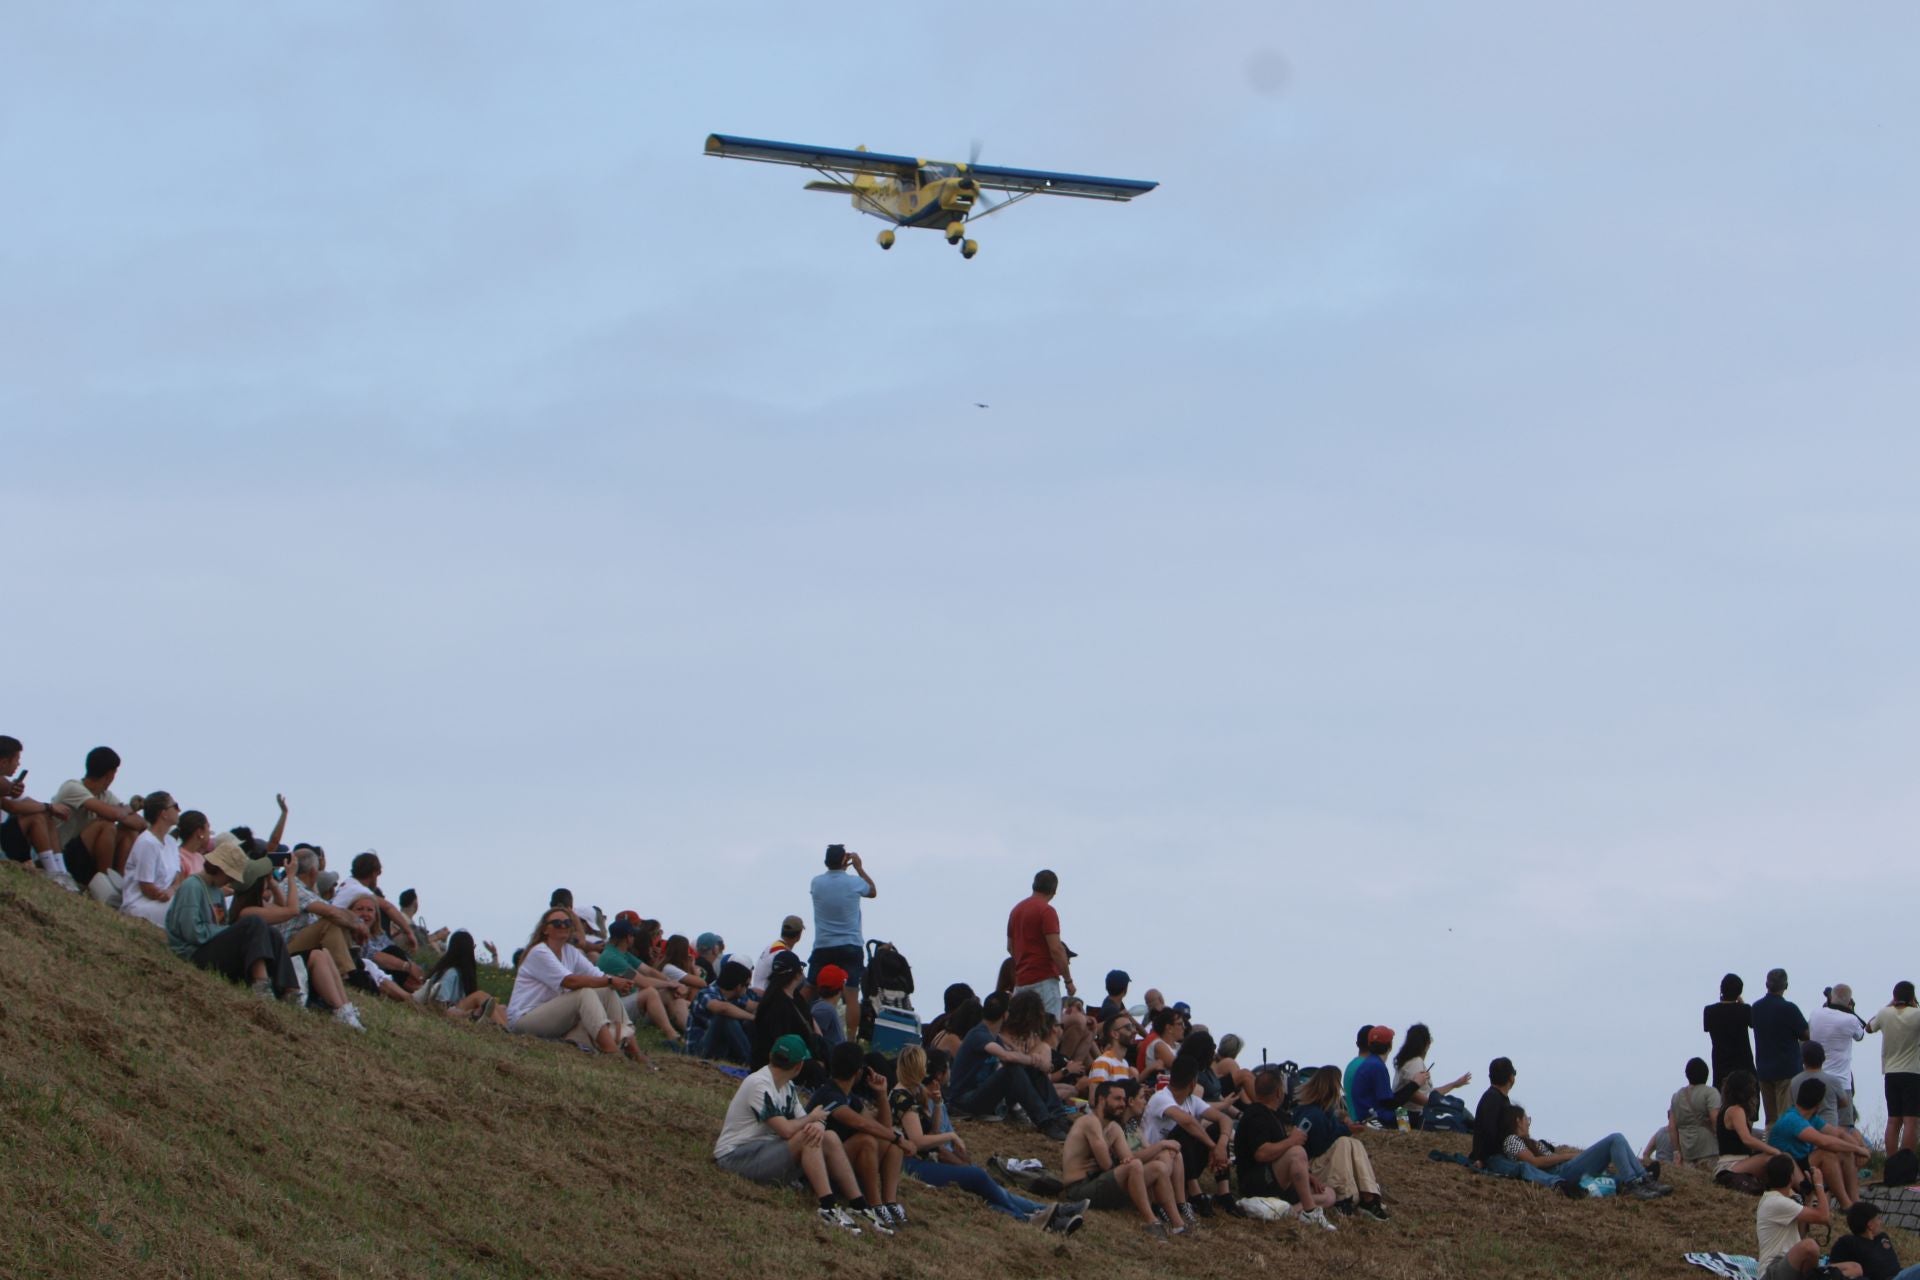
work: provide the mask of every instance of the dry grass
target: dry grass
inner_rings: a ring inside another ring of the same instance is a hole
[[[1371,1134],[1366,1141],[1396,1208],[1392,1224],[1354,1223],[1333,1236],[1217,1219],[1199,1242],[1149,1249],[1123,1217],[1101,1215],[1067,1244],[993,1214],[965,1194],[908,1185],[916,1227],[895,1240],[853,1239],[816,1228],[804,1197],[754,1187],[716,1172],[707,1156],[733,1082],[700,1064],[658,1056],[660,1073],[385,1006],[368,1010],[369,1035],[357,1036],[322,1017],[264,1004],[171,958],[152,929],[123,921],[21,873],[0,872],[0,1211],[0,1276],[626,1276],[638,1267],[651,1276],[1044,1277],[1376,1277],[1380,1280],[1683,1277],[1689,1247],[1752,1252],[1752,1202],[1682,1173],[1675,1196],[1654,1204],[1570,1201],[1425,1160],[1429,1138]],[[1058,1152],[1000,1125],[967,1130],[974,1152],[1057,1157]],[[1901,1239],[1903,1257],[1920,1261],[1920,1242]]]

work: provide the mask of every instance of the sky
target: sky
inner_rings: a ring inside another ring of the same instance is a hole
[[[418,887],[428,919],[520,945],[555,887],[756,953],[805,897],[828,842],[861,850],[880,887],[865,926],[909,955],[928,1011],[948,981],[992,982],[1009,910],[1044,865],[1085,986],[1119,966],[1275,1058],[1344,1063],[1360,1023],[1431,1024],[1437,1079],[1511,1055],[1541,1134],[1584,1143],[1617,1128],[1638,1145],[1662,1118],[1722,974],[1787,966],[1804,1009],[1842,979],[1872,1011],[1913,962],[1898,883],[1920,815],[1915,664],[1920,286],[1914,10],[1765,3],[1390,10],[1292,5],[911,8],[843,16],[748,8],[337,3],[12,5],[0,51],[0,486],[10,607],[3,731],[25,740],[30,794],[47,795],[101,742],[122,753],[121,796],[163,786],[222,825],[268,823],[284,791],[294,839],[383,854],[388,892]],[[911,230],[886,254],[843,200],[802,192],[805,172],[704,157],[708,131],[964,159],[1160,181],[1132,204],[1037,198],[980,223],[975,261]],[[1873,1040],[1857,1062],[1867,1115],[1883,1116]]]

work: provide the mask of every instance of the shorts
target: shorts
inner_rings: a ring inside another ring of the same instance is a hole
[[[1750,1157],[1750,1155],[1717,1155],[1712,1162],[1712,1170],[1715,1175],[1731,1170],[1737,1165]]]
[[[1116,1171],[1110,1169],[1067,1186],[1059,1195],[1061,1200],[1087,1200],[1091,1209],[1107,1211],[1123,1211],[1131,1207],[1132,1201],[1126,1190],[1121,1187]]]
[[[800,1172],[800,1164],[784,1140],[769,1132],[737,1146],[724,1155],[716,1157],[715,1162],[720,1169],[757,1183],[778,1184],[791,1180]]]
[[[1063,1014],[1064,983],[1058,976],[1016,987],[1013,994],[1017,995],[1029,991],[1037,993],[1046,1011],[1057,1019]]]
[[[8,860],[25,863],[32,861],[32,850],[18,820],[11,813],[0,817],[0,851]]]
[[[836,946],[815,948],[808,959],[807,978],[810,983],[816,983],[822,967],[830,963],[841,967],[848,975],[847,988],[857,1002],[864,973],[865,950],[858,946]]]
[[[1897,1072],[1887,1074],[1884,1078],[1885,1096],[1889,1117],[1920,1117],[1920,1073]]]
[[[1773,1259],[1758,1275],[1758,1280],[1801,1280],[1802,1274],[1790,1261],[1786,1254],[1781,1254]]]

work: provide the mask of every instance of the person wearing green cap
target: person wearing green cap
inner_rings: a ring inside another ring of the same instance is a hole
[[[237,839],[227,832],[216,841],[201,871],[180,882],[168,911],[166,930],[173,952],[201,968],[216,971],[234,982],[249,981],[255,993],[266,999],[298,995],[299,987],[282,935],[255,912],[229,925],[216,924],[212,906],[223,890],[272,873],[269,859],[247,860]]]
[[[745,1077],[731,1100],[713,1150],[717,1167],[755,1182],[778,1185],[801,1175],[819,1201],[818,1216],[824,1224],[859,1236],[862,1224],[847,1209],[859,1213],[878,1235],[892,1234],[865,1201],[840,1139],[826,1128],[824,1106],[802,1111],[793,1083],[811,1056],[807,1040],[792,1034],[779,1037],[772,1045],[767,1065]],[[849,1202],[841,1207],[841,1195]]]

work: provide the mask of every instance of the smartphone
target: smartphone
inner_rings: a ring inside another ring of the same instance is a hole
[[[28,774],[29,770],[23,768],[12,780],[17,783],[23,782]]]
[[[273,873],[273,878],[277,881],[284,881],[286,877],[286,868],[283,866],[275,869]]]

